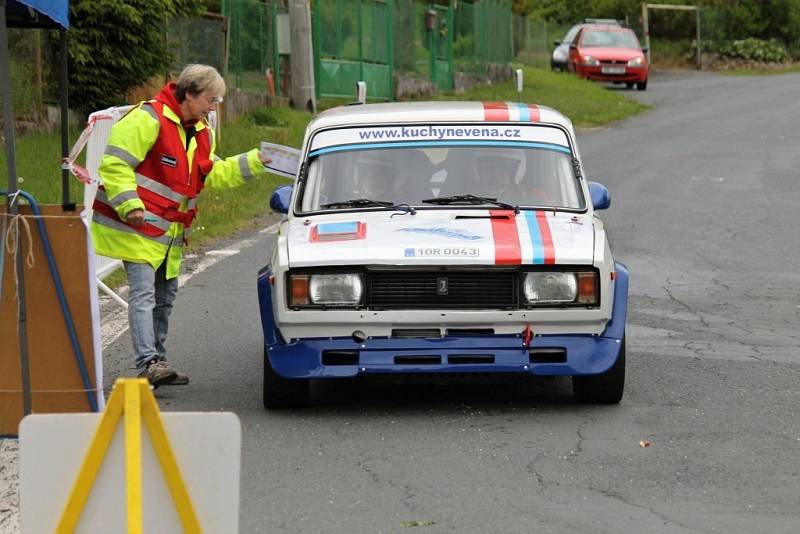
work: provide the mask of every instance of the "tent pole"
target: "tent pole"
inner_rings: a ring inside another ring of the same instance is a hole
[[[2,79],[0,83],[2,87],[4,126],[5,140],[7,160],[6,164],[8,175],[8,186],[9,198],[16,192],[17,188],[13,118],[12,98],[10,80],[10,63],[8,49],[8,35],[5,12],[6,0],[0,0],[0,69],[2,69]]]
[[[0,75],[0,88],[2,92],[5,139],[7,158],[8,186],[7,206],[9,217],[17,216],[19,209],[19,203],[17,197],[17,182],[14,141],[14,124],[11,87],[10,82],[10,63],[8,49],[8,35],[5,12],[6,0],[0,0]],[[31,413],[31,395],[27,335],[27,322],[25,300],[24,271],[24,262],[21,250],[19,227],[15,235],[18,251],[16,258],[16,263],[18,298],[18,332],[24,416]]]
[[[69,110],[68,87],[68,52],[67,31],[61,28],[60,33],[61,60],[60,71],[61,114],[61,130],[62,162],[69,154]],[[75,211],[75,203],[71,202],[70,196],[69,177],[69,170],[62,166],[62,209],[65,211]]]

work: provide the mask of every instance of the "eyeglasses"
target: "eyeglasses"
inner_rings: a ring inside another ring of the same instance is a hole
[[[223,101],[223,97],[219,96],[210,97],[204,95],[204,97],[210,105],[211,104],[215,104],[222,103]]]

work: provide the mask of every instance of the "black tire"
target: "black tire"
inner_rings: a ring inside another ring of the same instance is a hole
[[[272,368],[266,348],[264,349],[264,368],[263,401],[264,407],[268,409],[279,408],[287,408],[300,407],[308,405],[310,398],[310,379],[287,379],[282,377]]]
[[[623,397],[625,377],[625,351],[625,339],[623,337],[618,358],[612,367],[604,373],[593,375],[574,375],[572,379],[574,397],[577,402],[591,404],[618,404]]]
[[[638,90],[641,91],[642,91],[646,90],[647,86],[647,80],[643,81],[645,82],[637,82],[636,85]]]
[[[634,86],[634,82],[626,82],[626,88],[628,89],[632,89]]]

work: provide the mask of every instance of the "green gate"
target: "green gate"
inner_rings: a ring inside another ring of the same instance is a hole
[[[366,81],[368,99],[393,100],[393,47],[392,0],[326,0],[316,2],[313,19],[314,52],[316,97],[354,97],[356,81]]]
[[[430,65],[431,81],[435,83],[440,90],[453,90],[453,13],[450,6],[429,4],[428,10],[425,14],[425,26],[428,37],[427,41],[430,58]]]

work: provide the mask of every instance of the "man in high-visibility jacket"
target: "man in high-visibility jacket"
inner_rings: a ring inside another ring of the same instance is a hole
[[[154,387],[164,384],[187,384],[189,377],[178,373],[167,363],[165,344],[169,319],[177,289],[181,258],[197,208],[197,196],[204,187],[214,188],[239,186],[251,178],[265,174],[264,164],[270,159],[260,157],[257,149],[224,160],[216,156],[214,132],[206,123],[206,116],[221,101],[225,91],[225,81],[213,67],[202,65],[187,65],[175,83],[169,83],[151,100],[139,104],[113,126],[99,169],[103,184],[98,190],[94,205],[91,231],[96,253],[123,261],[129,284],[128,315],[136,366],[140,377],[147,378]]]

